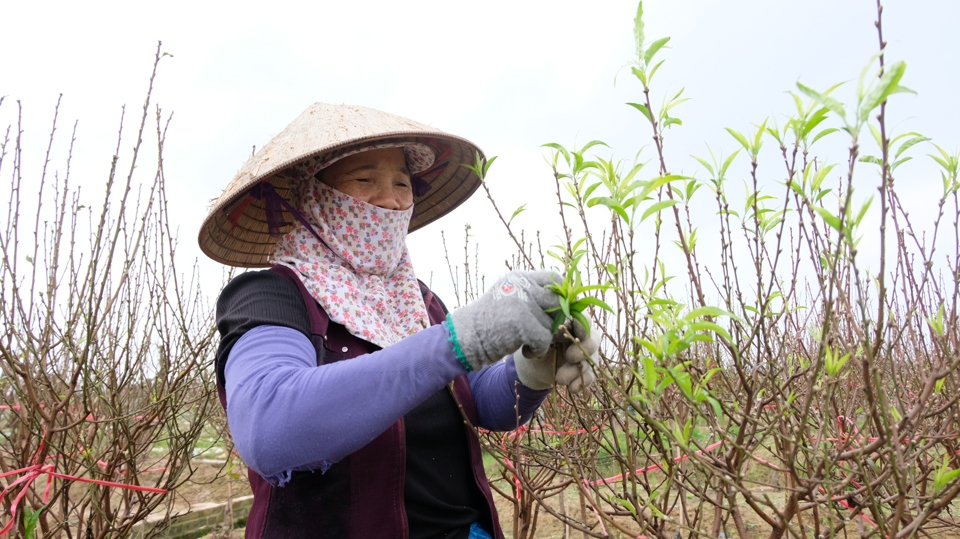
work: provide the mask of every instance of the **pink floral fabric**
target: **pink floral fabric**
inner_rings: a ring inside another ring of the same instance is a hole
[[[299,209],[326,245],[320,241],[305,226],[299,225],[283,236],[277,244],[271,263],[287,266],[296,271],[307,289],[326,311],[332,321],[342,324],[352,334],[384,348],[430,325],[428,316],[405,242],[413,208],[399,211],[380,208],[344,194],[318,181],[310,181],[302,192]]]

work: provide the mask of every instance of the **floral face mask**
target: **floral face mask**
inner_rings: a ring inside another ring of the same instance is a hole
[[[271,263],[287,266],[296,271],[306,288],[324,309],[332,321],[344,325],[351,334],[383,347],[389,346],[429,325],[428,316],[405,242],[413,208],[398,211],[380,208],[344,194],[318,181],[311,181],[302,194],[299,210],[315,229],[316,236],[305,226],[299,225],[283,236],[277,244]]]

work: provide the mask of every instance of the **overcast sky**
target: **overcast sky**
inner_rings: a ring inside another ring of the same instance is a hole
[[[403,115],[475,141],[490,155],[500,156],[488,181],[507,212],[527,201],[534,209],[518,218],[519,225],[543,230],[548,242],[558,233],[550,171],[543,162],[541,144],[554,141],[570,146],[597,138],[609,142],[615,155],[628,158],[650,141],[649,128],[625,102],[642,100],[638,84],[622,67],[631,60],[635,1],[551,1],[261,2],[35,2],[0,0],[0,94],[8,97],[0,111],[0,127],[16,121],[15,99],[23,101],[27,173],[40,167],[54,102],[62,92],[61,126],[79,121],[74,180],[93,187],[102,184],[112,155],[121,105],[140,108],[158,39],[172,56],[161,63],[154,97],[166,113],[174,112],[165,153],[166,173],[185,256],[201,257],[195,238],[207,206],[244,162],[254,145],[261,146],[312,103],[319,101],[363,105]],[[672,39],[653,90],[654,102],[683,88],[692,100],[675,111],[685,125],[667,132],[667,156],[673,172],[697,173],[689,154],[737,149],[724,127],[745,130],[768,117],[781,120],[793,105],[785,93],[799,81],[818,89],[852,79],[837,95],[849,99],[861,70],[877,50],[874,3],[866,0],[648,0],[645,4],[648,40],[669,35]],[[887,0],[883,21],[891,60],[904,59],[909,65],[903,83],[919,94],[895,96],[890,111],[894,129],[919,131],[950,150],[957,148],[960,109],[957,105],[960,2],[941,0]],[[441,229],[459,250],[464,222],[480,240],[485,273],[493,277],[503,266],[505,237],[482,196],[476,196],[459,210],[409,238],[418,273],[444,290],[446,267],[437,250]],[[921,193],[938,182],[931,167],[920,163],[902,174]],[[773,162],[764,177],[770,181],[783,180]],[[842,161],[843,140],[833,158]],[[63,167],[62,152],[53,164]]]

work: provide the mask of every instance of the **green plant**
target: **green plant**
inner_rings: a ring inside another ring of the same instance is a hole
[[[169,494],[189,479],[196,469],[190,462],[203,430],[218,409],[210,360],[216,347],[213,310],[197,289],[198,275],[178,266],[177,241],[171,230],[163,164],[166,124],[159,108],[151,108],[153,84],[162,55],[159,45],[131,153],[118,153],[128,142],[122,126],[101,199],[91,199],[71,183],[72,138],[63,170],[56,170],[57,108],[40,175],[30,175],[33,153],[22,136],[0,140],[0,172],[9,177],[5,218],[0,229],[0,317],[5,330],[0,340],[0,467],[9,479],[4,508],[19,504],[15,514],[2,513],[2,525],[25,537],[125,537],[150,514],[170,515]],[[152,117],[155,121],[156,164],[151,170],[144,162]],[[162,523],[147,534],[160,534]]]
[[[959,525],[948,512],[960,496],[956,455],[960,447],[960,293],[960,158],[915,131],[896,133],[886,121],[890,100],[906,90],[906,63],[887,63],[880,5],[875,23],[881,46],[845,104],[840,84],[819,92],[801,83],[789,94],[790,110],[785,121],[760,120],[751,131],[728,129],[723,134],[736,150],[693,158],[703,169],[682,176],[663,148],[684,128],[678,114],[687,94],[672,91],[658,108],[650,96],[668,38],[646,41],[641,3],[634,19],[635,56],[630,69],[642,96],[630,104],[653,134],[653,159],[617,159],[605,143],[595,140],[578,149],[547,143],[564,243],[548,251],[565,269],[565,281],[554,286],[565,299],[556,320],[584,317],[603,332],[596,390],[589,396],[556,393],[546,401],[533,428],[563,430],[564,436],[527,436],[510,448],[509,459],[524,463],[515,480],[551,515],[586,536],[717,537],[722,533],[747,537],[840,537],[854,530],[864,537],[912,537]],[[921,197],[910,161],[927,144],[942,180],[920,216],[910,214],[904,190]],[[553,497],[559,484],[575,485],[580,503],[578,511],[557,510]],[[521,252],[514,264],[530,263],[534,249],[511,220],[501,219]],[[820,153],[828,140],[849,148],[839,163]],[[529,480],[545,469],[557,473],[552,485]],[[580,298],[587,291],[610,309]]]
[[[612,313],[612,308],[601,299],[583,294],[594,291],[604,291],[610,288],[610,284],[584,284],[578,266],[586,253],[579,247],[585,242],[584,238],[577,241],[567,253],[547,252],[550,256],[556,259],[562,264],[563,274],[563,281],[548,287],[560,296],[560,307],[548,311],[556,313],[551,331],[554,334],[566,320],[575,320],[590,332],[590,324],[582,312],[590,306],[595,306]],[[465,164],[461,165],[470,170],[483,182],[497,156],[485,159],[477,152],[474,165]],[[526,203],[516,209],[509,220],[504,221],[504,225],[508,228],[515,217],[526,209]],[[603,144],[596,141],[587,145],[587,149],[594,144]]]

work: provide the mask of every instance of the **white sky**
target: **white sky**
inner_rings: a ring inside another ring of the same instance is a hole
[[[0,0],[0,94],[8,97],[0,111],[0,127],[16,121],[15,99],[24,103],[26,171],[39,169],[56,94],[64,93],[60,134],[79,121],[73,179],[93,188],[103,183],[113,150],[121,104],[128,104],[128,122],[141,106],[157,39],[172,56],[161,63],[154,99],[167,112],[174,112],[165,153],[166,174],[185,256],[201,257],[195,238],[209,199],[215,199],[255,146],[260,147],[312,102],[351,103],[404,115],[475,141],[490,155],[499,156],[488,181],[507,213],[527,201],[534,209],[518,218],[519,225],[543,229],[548,244],[559,231],[550,172],[542,159],[541,143],[558,142],[571,146],[599,138],[610,143],[616,156],[629,157],[651,140],[639,114],[623,103],[641,100],[639,86],[622,66],[631,60],[634,1],[460,1],[248,2],[36,2]],[[820,90],[843,80],[855,81],[838,94],[849,99],[860,71],[876,50],[875,5],[868,0],[648,0],[645,4],[648,40],[671,35],[671,48],[660,53],[667,61],[654,83],[654,102],[683,88],[692,100],[675,111],[685,124],[667,132],[667,154],[672,172],[697,173],[689,154],[706,154],[705,143],[726,154],[737,148],[723,127],[745,130],[767,117],[782,119],[793,107],[786,93],[798,81]],[[893,97],[890,112],[896,131],[916,130],[951,150],[958,146],[957,70],[959,2],[948,0],[887,0],[884,24],[890,60],[903,59],[909,64],[903,83],[919,93]],[[441,229],[459,254],[464,222],[481,242],[482,271],[492,278],[501,271],[507,239],[481,194],[457,211],[413,236],[409,240],[419,275],[448,296],[446,267],[438,248]],[[920,162],[897,179],[917,186],[919,209],[933,200],[918,197],[939,185],[933,168]],[[210,296],[216,294],[220,279],[216,263],[203,261]],[[769,182],[783,179],[774,161],[761,171]],[[843,161],[843,141],[838,140],[836,159]],[[746,161],[741,159],[737,177],[745,177]],[[63,167],[62,151],[52,163]],[[917,147],[917,157],[932,150]]]

